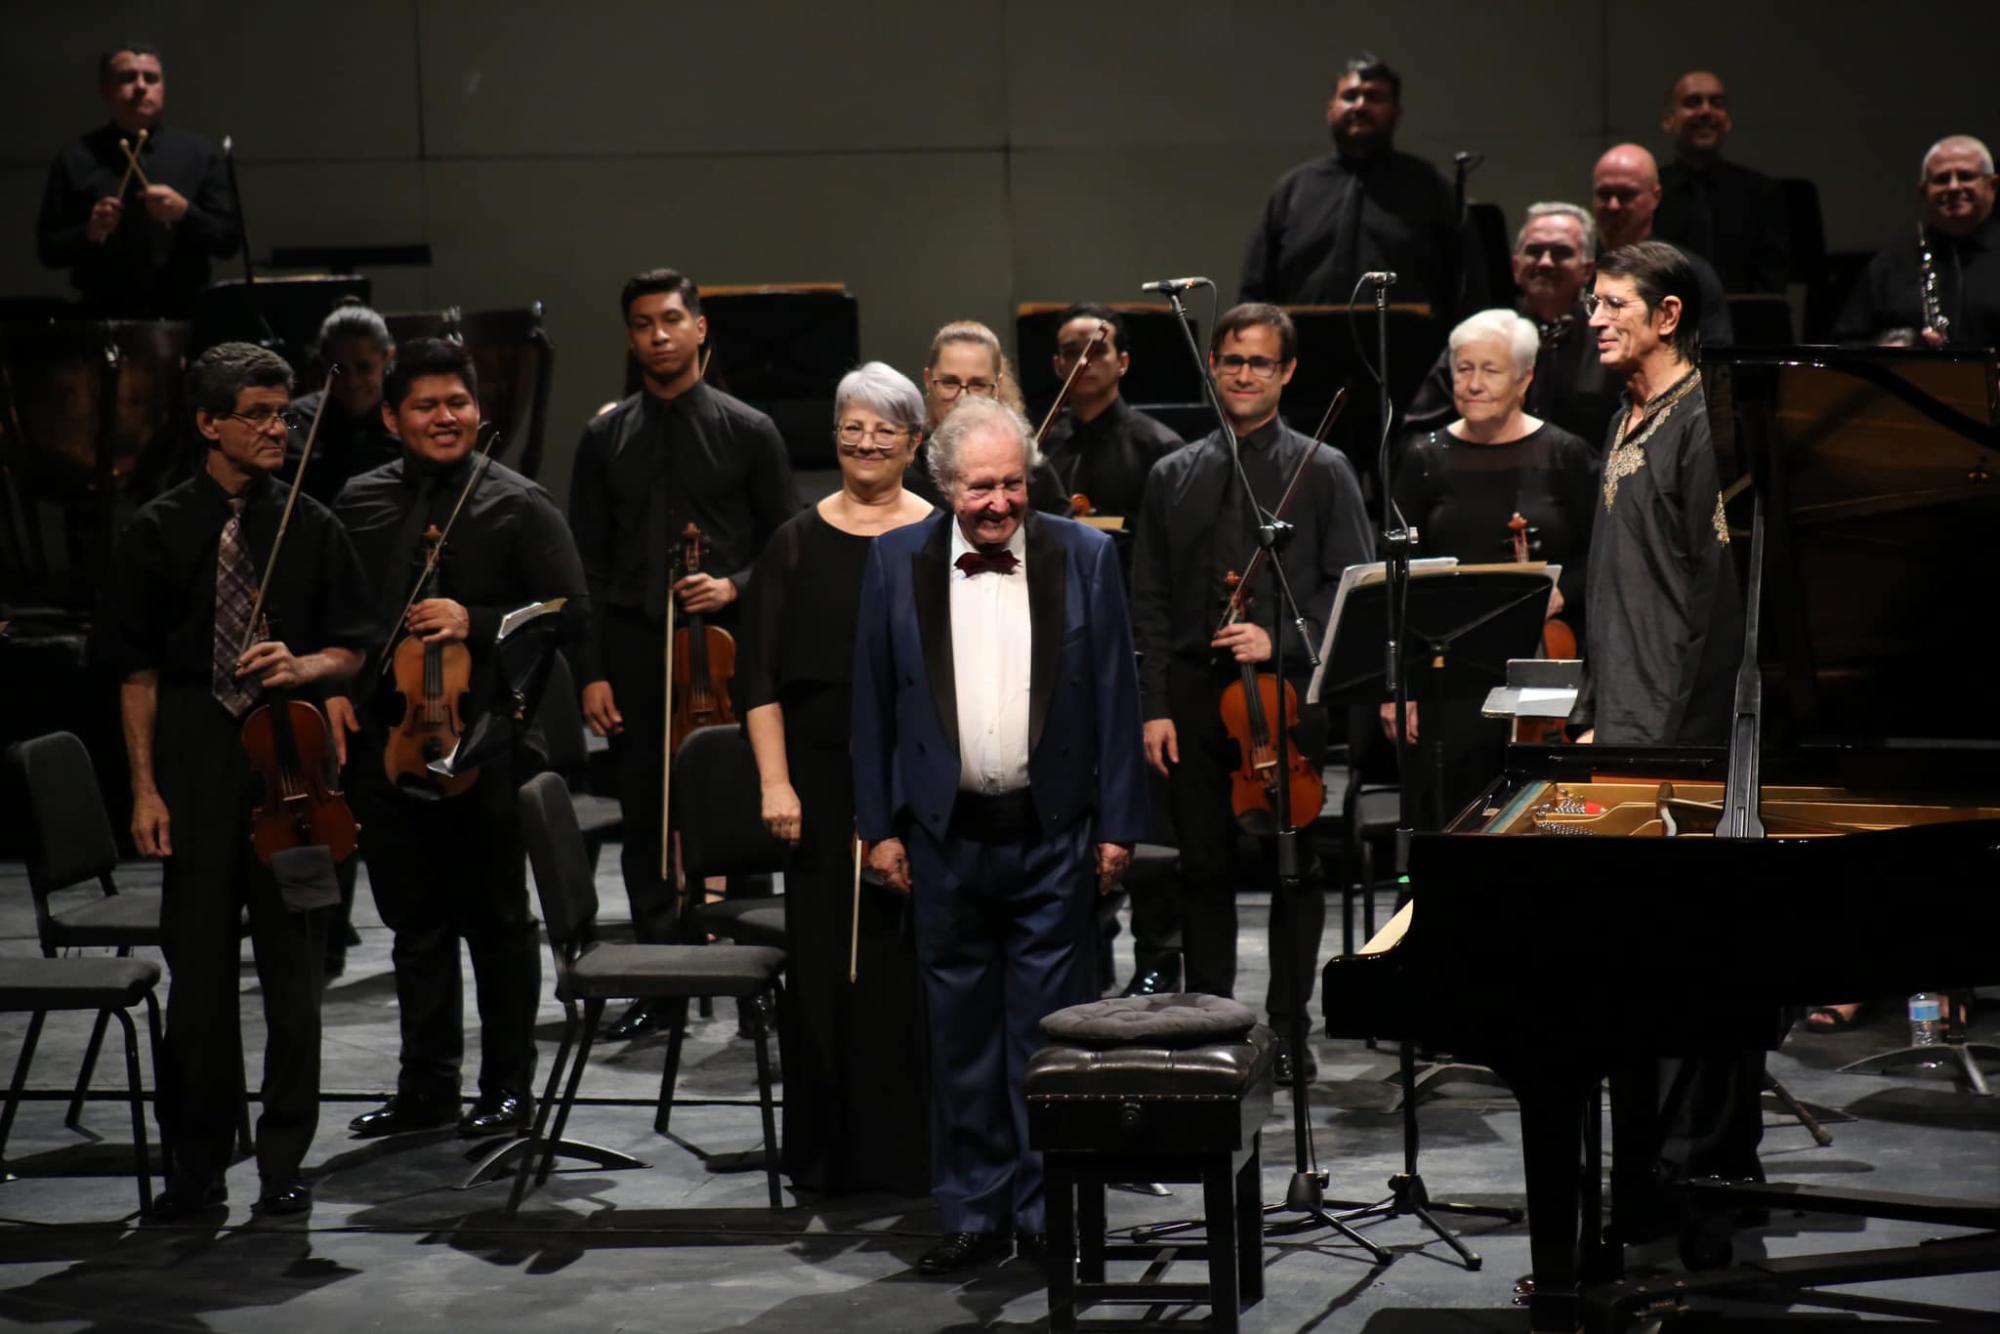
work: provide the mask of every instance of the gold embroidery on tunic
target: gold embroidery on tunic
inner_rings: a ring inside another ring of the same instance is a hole
[[[1606,461],[1603,485],[1604,504],[1607,511],[1613,508],[1620,480],[1637,472],[1647,463],[1642,447],[1669,417],[1677,404],[1701,384],[1699,370],[1689,373],[1661,400],[1642,415],[1639,431],[1628,439],[1629,415],[1621,416],[1618,432]]]
[[[1730,541],[1723,495],[1718,491],[1713,519],[1713,526],[1720,545],[1727,546]]]

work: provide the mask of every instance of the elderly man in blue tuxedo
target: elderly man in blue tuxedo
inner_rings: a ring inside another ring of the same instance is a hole
[[[1037,1260],[1046,1242],[1040,1156],[1030,1151],[1022,1079],[1044,1015],[1087,998],[1095,896],[1115,887],[1150,819],[1134,654],[1117,554],[1105,533],[1029,509],[1027,488],[1038,454],[1028,422],[999,402],[967,398],[943,421],[930,446],[930,465],[947,510],[876,539],[865,572],[856,642],[853,746],[858,834],[873,845],[868,862],[890,886],[910,892],[931,1035],[933,1188],[946,1237],[917,1264],[925,1274],[951,1273],[1002,1256],[1013,1246]]]

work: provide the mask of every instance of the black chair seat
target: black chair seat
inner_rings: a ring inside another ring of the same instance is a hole
[[[588,793],[572,792],[571,799],[574,806],[580,832],[587,836],[617,829],[622,825],[622,805],[617,799]]]
[[[0,959],[0,1012],[124,1009],[141,1003],[161,979],[160,965],[147,960],[111,957],[65,958],[26,958]]]
[[[162,899],[158,889],[142,889],[97,896],[59,907],[52,899],[46,943],[55,948],[95,946],[108,947],[156,945],[160,940]]]
[[[652,999],[712,996],[749,997],[771,988],[786,959],[782,950],[753,945],[631,945],[599,943],[581,956],[569,976],[568,998]]]
[[[693,922],[698,930],[728,939],[742,945],[765,946],[782,949],[787,945],[786,909],[783,898],[747,898],[728,900],[703,906],[693,911]]]

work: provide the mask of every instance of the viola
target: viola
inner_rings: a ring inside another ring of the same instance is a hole
[[[454,797],[470,788],[478,779],[476,767],[441,779],[428,768],[431,762],[452,754],[463,732],[462,705],[470,687],[471,654],[464,642],[432,642],[414,634],[404,634],[396,645],[389,664],[395,693],[401,700],[401,719],[387,736],[384,751],[384,771],[391,782],[399,785],[418,784]],[[433,524],[423,536],[429,550],[424,564],[427,571],[436,570],[445,536]]]
[[[707,623],[704,613],[687,613],[684,624],[674,631],[671,650],[671,689],[670,752],[676,753],[687,734],[700,727],[737,722],[728,692],[735,668],[736,646],[732,634]],[[691,522],[683,529],[676,573],[679,578],[700,571],[703,559],[702,532]]]
[[[1300,720],[1297,692],[1289,682],[1281,683],[1275,673],[1256,671],[1251,663],[1240,663],[1240,680],[1225,687],[1219,705],[1224,728],[1239,747],[1239,765],[1231,776],[1232,810],[1239,826],[1252,835],[1267,836],[1284,827],[1303,828],[1316,820],[1325,801],[1325,782],[1292,733]],[[1291,739],[1284,772],[1278,771],[1273,716]],[[1231,571],[1231,606],[1239,613],[1249,605],[1239,577]]]
[[[1572,659],[1578,657],[1578,643],[1573,628],[1558,616],[1545,618],[1539,656],[1556,659]],[[1515,725],[1514,741],[1531,744],[1556,744],[1565,740],[1564,719],[1518,718]],[[1516,510],[1510,517],[1508,525],[1514,563],[1525,564],[1530,561],[1529,525],[1524,516]]]
[[[355,850],[358,826],[335,780],[334,754],[324,716],[313,704],[283,694],[249,712],[242,725],[241,739],[251,766],[263,783],[262,799],[252,813],[252,842],[259,861],[268,866],[280,850],[326,845],[336,862],[344,860]]]

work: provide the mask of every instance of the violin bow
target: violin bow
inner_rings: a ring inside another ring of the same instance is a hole
[[[848,978],[851,985],[856,982],[858,974],[858,944],[864,843],[857,833],[853,839],[852,902],[850,933],[850,948]]]
[[[1111,328],[1108,322],[1100,320],[1093,335],[1062,385],[1036,433],[1035,442],[1038,450],[1067,399],[1075,380],[1087,363],[1096,347],[1107,339]]]
[[[404,622],[418,597],[436,571],[444,547],[472,491],[491,464],[495,447],[502,434],[495,428],[485,444],[476,454],[472,468],[437,541],[431,544],[422,569],[413,584],[383,646],[377,675],[385,675],[394,661],[389,649],[402,634]]]
[[[299,495],[321,423],[328,405],[328,396],[323,393],[321,405],[309,428],[289,491],[279,526],[263,571],[239,648],[239,657],[249,649],[256,638],[261,623],[270,585]],[[340,372],[339,363],[333,363],[328,368],[327,381],[329,385]]]
[[[1266,557],[1266,549],[1261,546],[1252,556],[1231,595],[1218,631],[1232,625],[1241,615],[1253,581]],[[1274,519],[1283,520],[1294,500],[1305,471],[1313,455],[1313,449],[1309,449],[1303,453],[1273,514]],[[1322,444],[1344,407],[1348,394],[1344,385],[1336,393],[1313,438],[1313,446]]]

